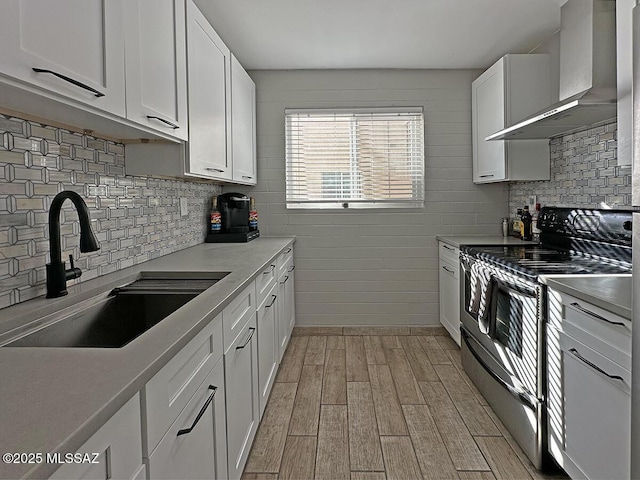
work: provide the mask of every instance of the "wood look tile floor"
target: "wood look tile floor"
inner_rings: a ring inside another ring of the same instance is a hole
[[[364,480],[455,479],[529,479],[568,478],[559,475],[549,476],[535,470],[462,369],[459,348],[441,328],[326,328],[296,328],[283,359],[243,474],[243,479],[341,479]]]

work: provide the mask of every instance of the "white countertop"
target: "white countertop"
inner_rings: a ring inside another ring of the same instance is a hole
[[[39,298],[0,310],[0,335],[46,313],[51,313],[133,280],[143,271],[200,272],[232,272],[180,309],[122,348],[93,348],[1,347],[0,352],[0,452],[35,453],[74,452],[183,347],[220,312],[238,291],[246,285],[288,245],[294,242],[293,238],[263,238],[244,244],[202,244],[117,272],[69,287],[69,296],[56,299]],[[0,464],[0,478],[48,478],[58,467],[54,464]]]
[[[559,277],[548,277],[544,280],[548,286],[604,309],[632,321],[632,275],[572,275]]]
[[[459,235],[455,236],[445,235],[440,235],[435,237],[438,241],[442,241],[458,248],[464,245],[523,245],[536,243],[531,241],[526,241],[513,237],[505,237],[496,235],[490,236],[481,236]]]

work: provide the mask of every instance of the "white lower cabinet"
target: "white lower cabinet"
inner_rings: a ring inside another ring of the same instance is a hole
[[[142,462],[142,442],[140,428],[140,398],[138,393],[117,412],[86,442],[76,452],[63,452],[68,453],[87,455],[90,462],[84,461],[77,463],[67,463],[60,467],[50,478],[55,479],[139,479],[144,479],[144,466]],[[93,453],[98,453],[97,463],[93,463]]]
[[[547,328],[548,394],[548,411],[549,449],[551,454],[571,478],[602,479],[619,479],[630,478],[630,429],[631,407],[630,337],[631,322],[596,306],[550,289],[549,294],[549,324]]]
[[[278,295],[277,308],[278,350],[278,362],[281,361],[289,341],[295,322],[294,273],[295,267],[293,259],[293,245],[286,248],[277,260],[278,269]]]
[[[277,310],[276,303],[278,299],[276,282],[274,282],[266,297],[258,308],[257,317],[258,343],[258,371],[260,402],[260,415],[263,415],[275,377],[279,363],[278,337]]]
[[[439,250],[439,294],[440,322],[447,330],[456,343],[460,346],[460,293],[459,270],[459,249],[440,241]]]
[[[194,479],[209,478],[213,479],[226,478],[227,473],[226,464],[225,386],[224,381],[222,315],[218,315],[181,350],[147,383],[142,391],[144,446],[143,451],[149,479]]]
[[[254,313],[234,342],[230,345],[224,356],[226,397],[227,407],[227,440],[228,462],[228,479],[240,479],[260,420],[258,377],[258,354],[256,330],[256,319]]]
[[[148,471],[149,479],[195,479],[223,479],[227,476],[226,426],[224,371],[223,359],[219,359],[218,363],[214,366],[189,402],[169,429],[148,459]]]

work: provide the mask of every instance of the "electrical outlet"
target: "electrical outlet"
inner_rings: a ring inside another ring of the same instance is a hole
[[[187,198],[180,198],[180,212],[181,216],[188,216],[188,203]]]
[[[535,195],[530,195],[529,198],[528,205],[531,206],[535,207],[535,206],[537,202],[537,196]]]

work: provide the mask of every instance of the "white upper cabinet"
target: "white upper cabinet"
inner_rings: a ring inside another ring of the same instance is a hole
[[[548,180],[550,176],[549,140],[529,140],[507,141],[502,140],[486,141],[486,137],[551,104],[549,55],[545,54],[511,54],[503,57],[486,71],[472,83],[472,131],[473,153],[473,183],[483,183],[519,180]]]
[[[187,0],[187,49],[189,118],[190,130],[186,174],[228,180],[232,179],[232,171],[227,147],[231,144],[230,126],[230,51],[192,1]]]
[[[633,37],[633,16],[632,11],[635,5],[635,0],[617,0],[616,5],[616,52],[617,60],[616,64],[617,74],[617,166],[630,166],[632,162],[633,124],[633,101],[632,94],[633,72],[633,57],[632,53]]]
[[[0,18],[0,29],[3,33],[0,45],[0,73],[22,82],[119,116],[125,117],[125,71],[123,59],[124,43],[121,0],[4,0],[2,4],[2,14]]]
[[[182,140],[188,140],[187,116],[186,63],[185,0],[128,0],[124,5],[126,84],[126,113],[128,119]]]
[[[238,183],[255,184],[257,180],[256,135],[256,94],[255,84],[236,58],[232,54],[231,59],[231,92],[232,100],[231,104],[232,156],[233,180]]]

